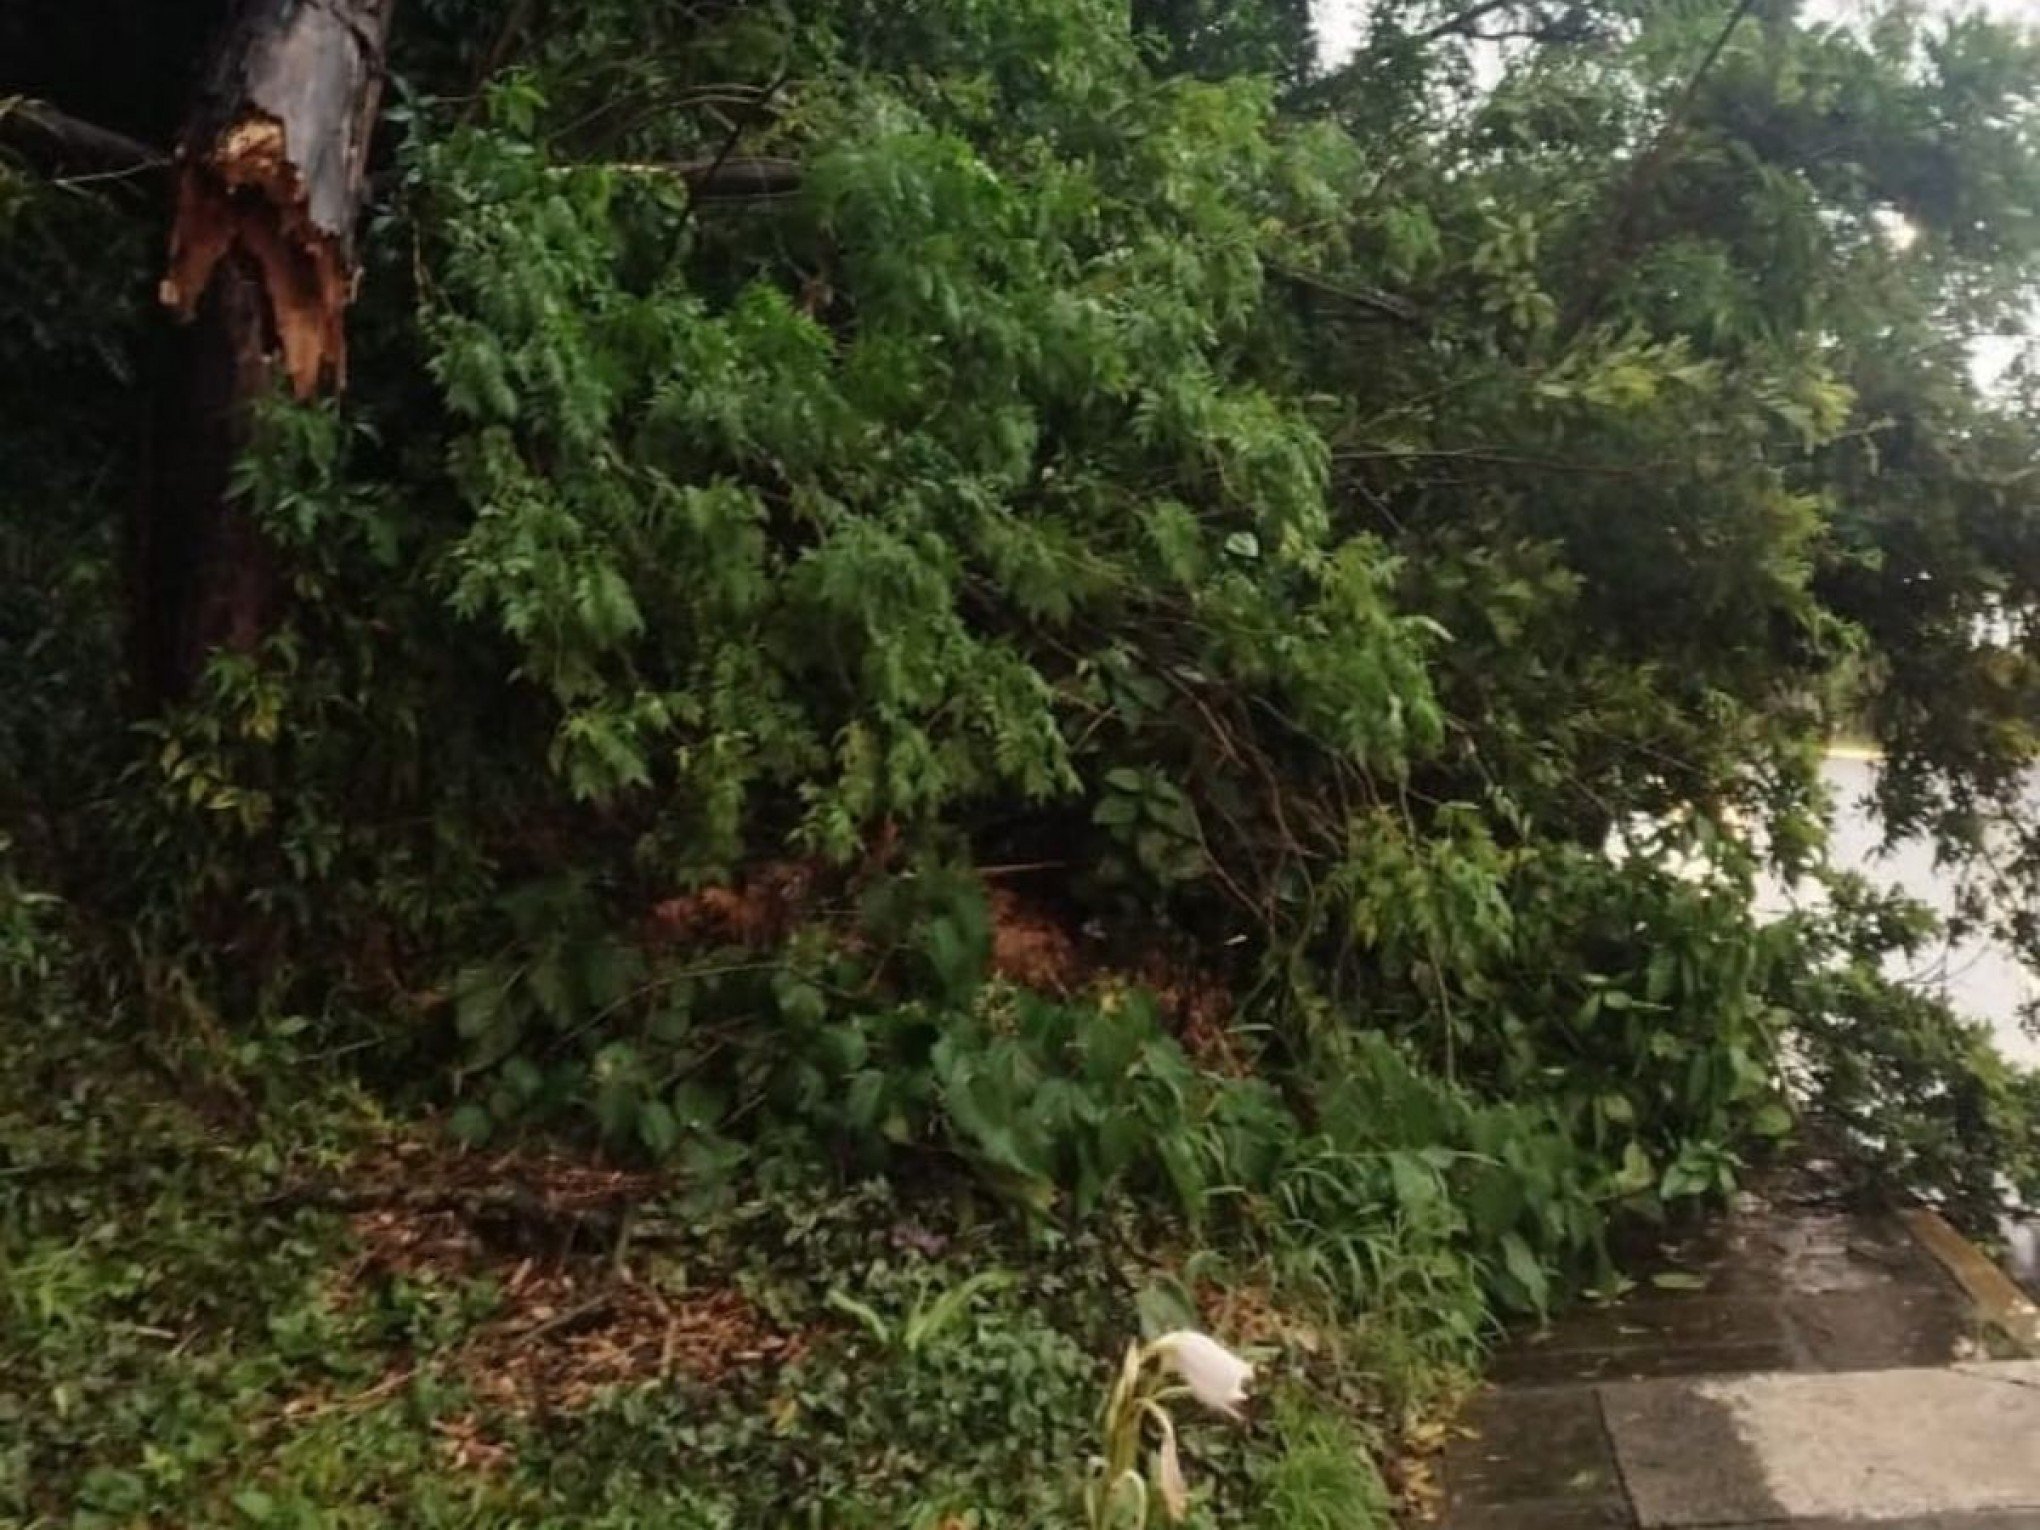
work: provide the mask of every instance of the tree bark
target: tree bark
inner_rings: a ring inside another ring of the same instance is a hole
[[[229,489],[234,460],[245,446],[254,403],[282,379],[299,399],[345,385],[345,316],[359,274],[352,235],[364,193],[369,143],[382,88],[385,47],[395,0],[239,0],[209,59],[176,153],[169,255],[159,297],[185,327],[166,349],[157,384],[150,475],[135,527],[135,665],[146,706],[185,695],[215,648],[249,649],[272,624],[280,586],[272,555]]]

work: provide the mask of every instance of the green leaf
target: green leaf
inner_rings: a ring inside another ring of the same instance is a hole
[[[876,1129],[887,1103],[889,1078],[883,1070],[868,1069],[855,1074],[845,1095],[844,1113],[850,1125],[860,1131],[869,1132]]]
[[[636,1124],[639,1137],[645,1148],[653,1157],[662,1159],[671,1154],[680,1139],[681,1128],[672,1110],[660,1099],[648,1099],[638,1112]]]
[[[457,1031],[463,1038],[475,1039],[489,1031],[501,1012],[508,985],[499,971],[491,965],[479,964],[460,969],[453,984]]]
[[[900,1331],[900,1342],[910,1354],[919,1352],[954,1328],[966,1315],[978,1295],[1011,1287],[1016,1279],[1011,1272],[1001,1269],[988,1269],[976,1272],[940,1293],[932,1302],[917,1305]]]
[[[817,1025],[826,1018],[828,1007],[824,993],[813,984],[788,972],[783,972],[774,981],[774,991],[781,1014],[787,1019],[802,1025]]]
[[[875,1308],[837,1287],[831,1287],[825,1294],[825,1305],[855,1319],[879,1345],[891,1345],[893,1331],[891,1326]]]
[[[1433,1211],[1440,1201],[1440,1187],[1437,1177],[1421,1157],[1409,1152],[1393,1151],[1387,1155],[1391,1179],[1397,1201],[1406,1218],[1419,1219]]]
[[[448,1116],[447,1129],[454,1140],[466,1146],[479,1146],[486,1142],[494,1132],[495,1124],[488,1110],[478,1103],[470,1101],[457,1106]]]
[[[1640,1143],[1633,1140],[1624,1145],[1620,1168],[1614,1186],[1620,1194],[1635,1194],[1651,1188],[1656,1181],[1656,1171],[1650,1155]]]
[[[1153,1276],[1135,1295],[1135,1306],[1143,1339],[1150,1341],[1166,1333],[1201,1327],[1202,1321],[1194,1301],[1181,1282],[1170,1276]]]
[[[522,1102],[529,1102],[541,1094],[544,1088],[544,1076],[541,1070],[525,1056],[513,1056],[504,1062],[500,1075],[513,1097]]]
[[[1673,953],[1666,949],[1653,952],[1649,962],[1646,977],[1646,998],[1653,1003],[1663,1003],[1672,993],[1676,972],[1676,959]]]
[[[615,1078],[598,1085],[593,1110],[603,1135],[612,1142],[622,1141],[630,1136],[638,1120],[644,1098],[637,1080],[629,1078]]]
[[[1548,1303],[1550,1293],[1548,1273],[1521,1234],[1509,1230],[1500,1239],[1505,1268],[1534,1308],[1542,1310]]]
[[[1100,827],[1117,828],[1131,825],[1141,817],[1141,800],[1129,794],[1117,793],[1106,797],[1099,802],[1093,812],[1093,822]]]
[[[1650,1275],[1651,1284],[1658,1289],[1676,1291],[1695,1291],[1707,1289],[1709,1283],[1708,1277],[1698,1273],[1682,1271],[1662,1271]]]
[[[1753,1115],[1751,1125],[1753,1130],[1759,1135],[1771,1138],[1785,1137],[1793,1130],[1794,1118],[1790,1110],[1778,1102],[1771,1102],[1760,1107]]]
[[[676,1084],[671,1096],[671,1110],[678,1123],[688,1131],[699,1132],[711,1130],[721,1122],[726,1108],[725,1099],[719,1091],[701,1081],[689,1079]]]

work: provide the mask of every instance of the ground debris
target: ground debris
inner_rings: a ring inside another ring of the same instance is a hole
[[[795,928],[817,916],[823,885],[821,869],[814,861],[771,861],[755,867],[738,886],[709,886],[656,903],[650,911],[648,937],[656,947],[701,945],[764,949],[777,945]]]
[[[994,887],[987,892],[992,936],[991,965],[994,975],[1031,990],[1067,997],[1087,980],[1077,941],[1063,923],[1004,887]]]
[[[677,1377],[712,1386],[736,1369],[783,1365],[807,1347],[800,1336],[782,1333],[742,1294],[725,1286],[665,1295],[650,1281],[624,1275],[590,1288],[588,1272],[540,1272],[521,1266],[504,1292],[504,1311],[475,1334],[463,1350],[457,1370],[479,1400],[517,1414],[579,1411],[610,1387]]]
[[[784,1332],[741,1291],[713,1283],[673,1290],[645,1261],[630,1262],[621,1232],[638,1206],[668,1186],[668,1177],[575,1160],[563,1154],[467,1155],[408,1140],[373,1155],[325,1197],[351,1206],[347,1220],[359,1253],[339,1278],[334,1304],[348,1307],[392,1280],[437,1286],[487,1285],[492,1302],[488,1315],[446,1351],[423,1361],[466,1388],[482,1414],[527,1416],[579,1411],[610,1388],[666,1379],[713,1385],[740,1368],[779,1367],[806,1352],[807,1336]],[[486,1467],[506,1448],[471,1419],[444,1432],[443,1446],[459,1460]],[[370,1401],[406,1384],[421,1366],[398,1367],[364,1394]],[[618,1233],[599,1242],[582,1235],[592,1226]],[[534,1219],[521,1234],[504,1226],[516,1216]]]

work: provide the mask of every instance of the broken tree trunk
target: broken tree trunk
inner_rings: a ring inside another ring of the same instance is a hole
[[[247,440],[252,408],[280,375],[299,399],[345,383],[345,315],[358,274],[352,233],[363,198],[369,142],[382,87],[385,45],[395,0],[240,0],[214,48],[176,153],[174,207],[161,300],[186,326],[167,349],[157,387],[151,475],[136,527],[135,662],[145,705],[186,694],[213,649],[251,647],[272,623],[279,580],[263,538],[230,496],[231,467]]]
[[[245,0],[217,49],[178,153],[177,198],[162,300],[182,316],[194,315],[221,261],[238,257],[258,275],[270,316],[271,336],[295,393],[308,398],[324,381],[343,382],[345,359],[343,316],[354,282],[353,229],[362,196],[369,143],[383,79],[383,55],[394,0]]]

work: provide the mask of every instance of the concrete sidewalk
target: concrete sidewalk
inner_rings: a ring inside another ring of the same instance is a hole
[[[1853,1213],[1827,1201],[1812,1173],[1783,1175],[1698,1236],[1658,1249],[1660,1286],[1647,1279],[1628,1300],[1574,1312],[1549,1330],[1508,1346],[1495,1358],[1494,1387],[1479,1400],[1444,1463],[1445,1530],[1694,1530],[1704,1527],[1883,1527],[1887,1530],[2040,1530],[2040,1363],[2011,1358],[1974,1314],[1963,1289],[1898,1217]]]

